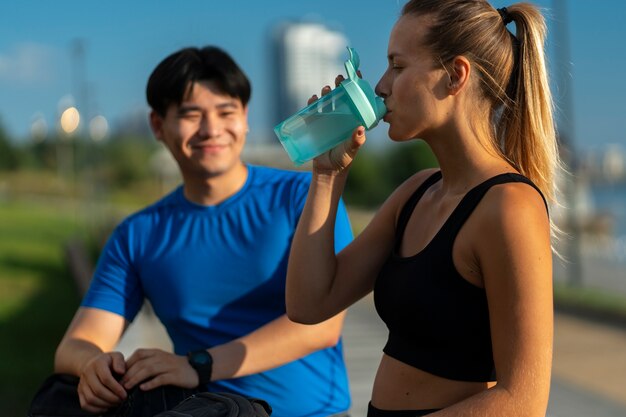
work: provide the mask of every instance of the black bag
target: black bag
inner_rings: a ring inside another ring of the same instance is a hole
[[[195,394],[183,401],[171,410],[159,413],[154,417],[269,417],[272,412],[270,405],[265,401],[253,398],[249,398],[236,394],[220,392],[221,393],[206,392]]]
[[[199,391],[199,389],[188,389],[172,386],[161,386],[149,391],[142,391],[137,387],[130,390],[126,401],[102,414],[93,414],[81,409],[77,388],[79,380],[76,376],[61,374],[53,374],[45,380],[35,395],[27,413],[27,417],[152,417],[156,414],[165,410],[171,409],[185,399]]]
[[[95,415],[81,409],[77,389],[79,378],[74,376],[61,374],[54,374],[44,381],[35,395],[27,414],[28,417],[55,417],[59,416],[70,417],[82,417],[93,416]]]

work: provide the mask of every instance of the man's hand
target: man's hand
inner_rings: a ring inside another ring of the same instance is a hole
[[[186,388],[194,388],[198,386],[199,380],[196,370],[192,368],[185,356],[180,356],[158,349],[137,349],[126,362],[127,370],[121,382],[126,389],[130,389],[139,384],[140,389],[146,391],[160,386],[171,385]]]
[[[119,404],[127,398],[127,394],[124,388],[116,379],[114,374],[123,375],[126,370],[126,366],[123,355],[119,352],[108,352],[99,354],[86,363],[81,372],[78,387],[78,393],[81,407],[85,410],[94,413],[101,413]]]

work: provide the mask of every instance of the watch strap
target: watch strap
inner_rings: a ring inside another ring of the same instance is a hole
[[[195,351],[192,351],[188,353],[187,357],[190,364],[196,371],[198,375],[199,379],[199,384],[203,385],[211,382],[213,359],[210,353],[206,350],[199,350]]]

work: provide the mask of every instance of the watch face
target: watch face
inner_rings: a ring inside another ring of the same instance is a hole
[[[204,365],[212,361],[209,354],[205,352],[197,352],[193,354],[192,359],[195,363],[202,365]]]
[[[201,351],[190,352],[188,356],[189,362],[193,368],[197,371],[199,378],[200,383],[203,384],[209,383],[211,379],[213,361],[211,355],[205,350],[199,350]]]

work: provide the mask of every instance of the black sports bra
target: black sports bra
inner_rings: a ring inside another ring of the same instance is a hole
[[[399,257],[399,249],[406,226],[416,205],[427,189],[442,178],[440,170],[428,178],[411,196],[401,211],[396,228],[396,242],[393,250],[380,272],[375,284],[374,293],[375,305],[378,313],[389,329],[388,340],[383,350],[386,354],[407,364],[425,371],[448,379],[481,382],[496,380],[492,349],[488,307],[485,291],[464,279],[455,268],[452,257],[453,244],[460,229],[488,190],[494,185],[511,182],[523,182],[540,191],[531,181],[522,175],[509,173],[493,177],[470,190],[464,197],[429,244],[415,256]]]

